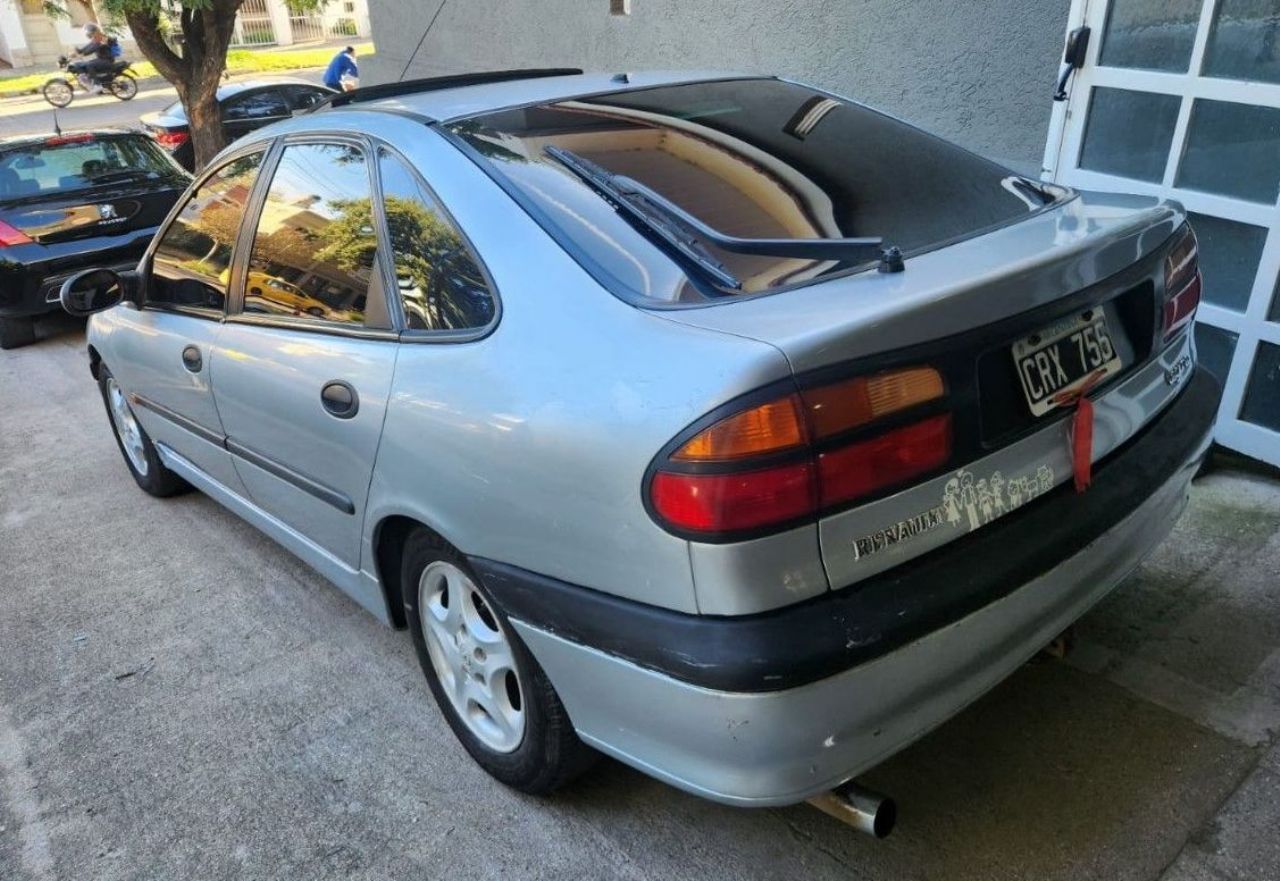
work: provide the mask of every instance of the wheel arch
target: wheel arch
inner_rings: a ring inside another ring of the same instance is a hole
[[[401,561],[406,541],[414,529],[425,529],[445,543],[455,547],[437,530],[417,517],[401,513],[389,513],[379,519],[372,532],[371,539],[375,569],[393,627],[398,630],[407,628],[404,588],[401,578]]]
[[[100,373],[102,362],[102,357],[94,345],[90,344],[88,347],[89,363],[90,373],[95,381],[100,380]]]

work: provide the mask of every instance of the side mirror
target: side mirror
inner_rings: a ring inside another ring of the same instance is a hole
[[[63,283],[59,295],[61,304],[65,311],[75,316],[87,316],[110,308],[126,300],[136,301],[137,274],[131,272],[119,273],[109,269],[89,269],[73,275]]]

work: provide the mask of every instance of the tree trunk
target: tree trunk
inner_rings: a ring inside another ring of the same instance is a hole
[[[226,57],[237,11],[244,0],[207,0],[201,8],[181,7],[182,50],[180,56],[163,40],[157,9],[149,7],[126,11],[125,17],[142,53],[175,88],[187,115],[197,171],[202,169],[226,143],[216,97],[216,92],[226,65]]]

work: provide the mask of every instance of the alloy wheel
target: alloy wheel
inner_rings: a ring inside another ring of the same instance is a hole
[[[434,671],[453,708],[467,727],[484,745],[497,752],[510,753],[520,746],[525,732],[524,692],[511,642],[502,624],[468,575],[451,562],[438,560],[425,567],[418,584],[418,605],[424,639]]]
[[[142,432],[129,406],[125,395],[113,377],[108,377],[106,382],[109,407],[112,418],[120,438],[123,449],[130,463],[138,474],[143,477],[147,476],[148,466]]]

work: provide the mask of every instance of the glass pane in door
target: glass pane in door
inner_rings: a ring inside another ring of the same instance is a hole
[[[1162,181],[1181,101],[1177,96],[1102,87],[1093,89],[1079,163],[1080,168],[1152,182]],[[1134,120],[1142,120],[1142,125],[1136,125]]]
[[[1261,341],[1255,355],[1240,413],[1241,419],[1280,432],[1280,346]]]
[[[1245,312],[1267,234],[1266,228],[1196,213],[1189,213],[1188,217],[1199,241],[1200,263],[1204,281],[1203,298],[1206,302],[1239,312]]]
[[[1280,109],[1232,102],[1198,99],[1193,104],[1185,147],[1177,175],[1176,186],[1244,199],[1255,202],[1274,204],[1280,194]]]
[[[1237,334],[1199,321],[1194,328],[1194,334],[1198,363],[1214,375],[1220,385],[1225,384],[1238,338]]]
[[[1214,16],[1207,44],[1203,72],[1205,76],[1280,83],[1280,4],[1273,0],[1220,0]]]
[[[1100,55],[1100,64],[1105,66],[1135,68],[1183,73],[1188,70],[1202,3],[1198,0],[1113,0],[1109,12]]]

